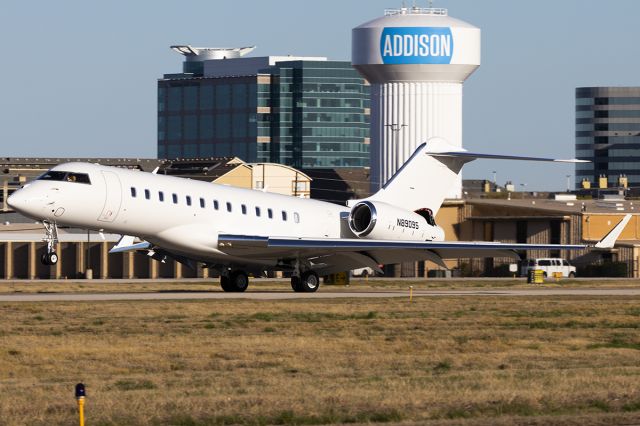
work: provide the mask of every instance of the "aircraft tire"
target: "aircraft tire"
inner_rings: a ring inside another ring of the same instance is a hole
[[[292,276],[291,279],[291,286],[294,292],[301,292],[303,291],[301,287],[301,278],[296,276]]]
[[[320,279],[318,275],[315,271],[306,271],[301,275],[300,282],[299,286],[302,292],[316,292],[320,285]]]
[[[232,287],[230,283],[230,280],[228,276],[221,276],[220,279],[221,288],[226,292],[231,292],[233,291]]]
[[[244,292],[248,287],[249,283],[249,279],[247,274],[243,271],[237,270],[239,271],[234,271],[230,274],[229,279],[230,285],[232,289],[231,291],[236,292]]]
[[[41,263],[48,266],[55,265],[58,261],[58,257],[57,253],[53,252],[51,253],[43,253],[41,256]]]

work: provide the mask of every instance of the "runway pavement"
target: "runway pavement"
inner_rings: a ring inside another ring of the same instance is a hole
[[[383,290],[367,291],[320,291],[316,293],[296,293],[288,291],[248,291],[244,293],[227,293],[220,291],[145,292],[135,293],[48,293],[26,294],[0,294],[0,302],[92,301],[133,301],[156,300],[206,300],[229,299],[270,300],[310,299],[380,298],[388,298],[409,297],[409,291],[387,291]],[[414,297],[525,297],[542,296],[546,297],[565,296],[595,296],[599,297],[616,296],[640,296],[640,288],[572,289],[555,289],[534,288],[530,289],[466,290],[416,290],[412,293]]]

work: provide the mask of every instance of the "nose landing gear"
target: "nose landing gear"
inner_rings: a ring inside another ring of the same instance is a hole
[[[46,252],[42,254],[41,258],[41,262],[45,265],[55,265],[58,261],[58,256],[56,252],[55,253],[55,248],[59,241],[58,238],[57,224],[55,222],[43,221],[43,224],[45,228],[45,236],[42,240],[47,243]]]

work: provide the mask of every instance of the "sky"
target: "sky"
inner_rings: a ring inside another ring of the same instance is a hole
[[[257,45],[254,56],[281,55],[327,56],[331,59],[350,60],[351,28],[382,15],[385,8],[401,7],[402,0],[244,0],[122,1],[89,2],[85,0],[34,1],[4,0],[0,16],[0,39],[5,40],[0,70],[0,157],[156,157],[156,80],[165,73],[181,72],[181,57],[168,48],[174,44],[214,47]],[[571,0],[530,2],[507,0],[435,0],[433,6],[448,8],[450,15],[482,28],[482,65],[464,84],[463,146],[470,151],[573,158],[575,88],[586,86],[640,86],[640,25],[640,0]],[[568,165],[479,160],[465,167],[464,178],[491,179],[495,170],[499,185],[510,179],[517,187],[532,190],[562,190],[575,169]],[[428,0],[419,0],[416,5],[426,8]]]

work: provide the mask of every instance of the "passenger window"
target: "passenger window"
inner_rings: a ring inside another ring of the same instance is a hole
[[[174,204],[178,204],[178,198],[177,194],[173,193],[172,195],[172,199]]]
[[[282,211],[282,219],[283,221],[287,221],[287,215],[286,211]]]
[[[205,207],[205,200],[202,198],[200,198],[200,207],[203,208]]]
[[[261,216],[261,212],[260,207],[257,207],[256,205],[255,209],[255,213],[257,217],[260,217]]]
[[[294,221],[295,223],[299,223],[300,221],[300,217],[298,213],[296,212],[294,212]]]
[[[246,205],[242,204],[241,207],[242,214],[245,214],[246,216],[247,210]]]
[[[229,201],[228,203],[227,201],[226,206],[228,212],[232,212],[232,205]]]
[[[131,191],[131,195],[134,199],[136,197],[137,193],[136,194],[136,189],[135,187],[131,187],[130,189]]]
[[[219,209],[219,204],[217,200],[215,200],[213,201],[214,209],[217,210]]]
[[[569,264],[567,260],[562,260],[563,267],[564,266],[569,266]]]
[[[271,208],[270,208],[267,210],[268,214],[268,218],[271,219],[273,218],[273,212]]]
[[[162,202],[164,201],[164,193],[161,191],[159,191],[158,194],[159,201]]]
[[[186,202],[188,206],[191,206],[192,202],[191,204],[191,198],[190,196],[186,196]]]
[[[149,200],[150,198],[150,191],[147,189],[144,190],[145,195],[145,199]]]

